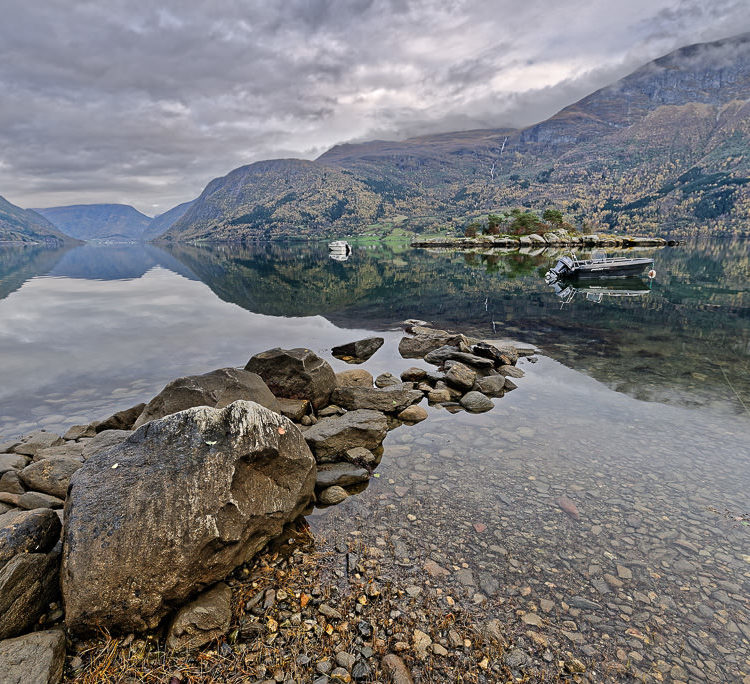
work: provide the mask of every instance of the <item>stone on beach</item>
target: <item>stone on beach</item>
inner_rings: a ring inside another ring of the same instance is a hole
[[[263,380],[255,373],[233,368],[223,368],[201,375],[187,376],[170,381],[160,393],[149,402],[133,425],[136,429],[149,421],[163,417],[192,407],[203,406],[222,408],[237,400],[253,401],[274,411],[279,412],[278,402]]]
[[[405,422],[414,423],[420,422],[428,417],[427,411],[421,406],[414,404],[401,411],[396,417]]]
[[[300,422],[304,416],[310,412],[310,402],[305,399],[295,399],[279,398],[277,399],[280,412],[285,416],[294,422]]]
[[[232,614],[231,607],[231,590],[225,583],[221,582],[198,596],[195,600],[181,608],[174,617],[169,628],[165,646],[170,650],[190,650],[201,646],[225,634],[229,628]]]
[[[331,393],[336,385],[336,377],[330,365],[309,349],[301,348],[288,349],[276,348],[254,355],[245,366],[245,370],[256,373],[262,378],[273,394],[280,397],[309,400],[315,409],[321,408],[327,404]]]
[[[22,470],[28,463],[30,458],[19,454],[8,453],[6,454],[0,454],[0,474],[1,474],[10,470]]]
[[[363,447],[370,450],[377,448],[385,438],[387,431],[387,420],[383,413],[372,410],[361,409],[348,412],[341,416],[325,418],[320,420],[314,425],[305,431],[304,437],[315,455],[317,462],[339,460],[335,458],[354,447]]]
[[[60,498],[65,498],[70,480],[74,472],[82,466],[82,462],[76,459],[60,457],[62,458],[46,459],[35,462],[23,469],[18,475],[28,489],[45,493]]]
[[[331,401],[337,405],[350,411],[361,409],[368,409],[390,413],[397,413],[409,406],[420,401],[423,397],[423,393],[419,390],[405,389],[400,386],[386,389],[366,388],[336,388],[331,396]]]
[[[341,387],[373,387],[374,380],[372,374],[363,369],[353,369],[340,372],[335,374],[337,386]]]
[[[11,511],[0,515],[0,569],[14,557],[19,554],[46,552],[53,548],[60,536],[61,526],[59,519],[53,510],[44,508],[27,511]]]
[[[108,430],[131,430],[137,420],[141,415],[146,407],[146,403],[140,403],[134,406],[116,413],[94,424],[94,430],[96,433]]]
[[[36,632],[11,639],[0,641],[0,671],[3,684],[58,684],[62,679],[65,657],[65,635],[61,629]]]
[[[201,588],[222,579],[280,533],[285,523],[297,517],[312,499],[315,479],[315,462],[299,430],[288,419],[253,402],[238,401],[223,409],[196,407],[147,423],[123,442],[95,454],[73,476],[66,504],[62,580],[68,629],[77,634],[103,627],[117,631],[137,631],[155,627],[164,616]]]
[[[476,379],[476,371],[461,362],[452,362],[445,375],[446,382],[451,385],[465,391],[471,389]]]
[[[384,338],[380,337],[372,337],[333,347],[331,350],[333,356],[352,363],[362,362],[368,360],[384,343]]]
[[[44,431],[37,431],[25,438],[22,443],[13,448],[15,453],[34,457],[40,450],[50,447],[55,446],[63,443],[63,439],[56,434]]]
[[[41,614],[47,610],[48,605],[59,596],[59,578],[58,573],[60,558],[58,553],[53,551],[49,553],[18,553],[0,571],[0,639],[16,636],[31,628],[37,621]]]

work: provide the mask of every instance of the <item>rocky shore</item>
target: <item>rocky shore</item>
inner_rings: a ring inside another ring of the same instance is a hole
[[[411,247],[426,248],[465,249],[476,248],[501,248],[506,249],[576,247],[581,248],[604,247],[657,247],[670,246],[678,244],[676,240],[657,237],[643,237],[602,234],[573,234],[562,229],[545,233],[516,236],[508,236],[478,235],[474,237],[438,237],[426,239],[416,239],[411,242]]]
[[[275,349],[254,355],[243,368],[228,368],[172,381],[152,400],[90,424],[73,426],[63,436],[41,431],[0,444],[0,674],[2,682],[58,682],[64,677],[77,681],[316,681],[412,681],[407,662],[416,661],[427,678],[435,656],[452,679],[470,664],[492,681],[510,666],[501,657],[501,626],[463,625],[453,612],[410,603],[409,612],[435,626],[430,635],[414,627],[403,633],[386,628],[405,601],[400,589],[379,579],[377,547],[346,549],[344,570],[317,554],[300,518],[314,507],[338,504],[367,484],[383,456],[382,442],[390,429],[427,419],[421,400],[450,411],[487,412],[523,373],[515,362],[534,351],[435,329],[420,321],[408,321],[398,349],[404,358],[422,359],[437,370],[416,367],[375,378],[362,367],[335,374],[330,365],[307,348]],[[379,337],[332,349],[333,354],[351,363],[362,363],[384,343]],[[579,674],[585,667],[577,661],[566,662],[562,671]],[[278,540],[290,524],[297,532],[282,545]],[[285,551],[260,552],[271,542]],[[104,632],[107,641],[86,641]],[[203,648],[198,657],[179,655]]]

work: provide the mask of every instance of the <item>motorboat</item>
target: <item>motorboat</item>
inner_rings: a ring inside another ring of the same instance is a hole
[[[591,258],[579,260],[574,253],[561,257],[553,268],[546,273],[545,280],[550,283],[560,279],[606,278],[636,276],[655,263],[653,258],[646,258],[608,257],[604,251],[599,250],[592,253]]]

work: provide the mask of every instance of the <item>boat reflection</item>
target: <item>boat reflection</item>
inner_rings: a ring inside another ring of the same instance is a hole
[[[553,291],[562,301],[561,307],[572,302],[575,297],[579,295],[594,303],[601,303],[605,297],[612,298],[642,297],[650,293],[650,286],[638,278],[633,277],[629,278],[603,279],[588,282],[564,280],[559,280],[549,284]]]

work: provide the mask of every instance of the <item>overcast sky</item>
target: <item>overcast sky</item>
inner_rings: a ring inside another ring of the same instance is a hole
[[[120,0],[0,0],[0,195],[24,207],[100,202],[124,202],[152,215],[198,195],[209,180],[251,161],[286,156],[313,158],[338,142],[375,138],[401,138],[426,132],[531,124],[656,57],[687,44],[750,31],[747,0],[353,0],[285,0],[277,2],[243,0],[162,0],[158,3]]]

